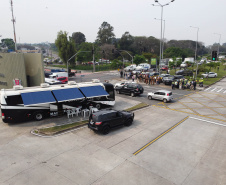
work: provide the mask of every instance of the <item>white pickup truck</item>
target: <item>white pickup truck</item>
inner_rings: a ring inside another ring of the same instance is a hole
[[[132,71],[136,69],[136,65],[135,64],[131,64],[133,65],[128,66],[123,70],[127,71]]]

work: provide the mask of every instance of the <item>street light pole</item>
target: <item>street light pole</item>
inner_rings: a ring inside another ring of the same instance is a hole
[[[197,65],[196,68],[196,75],[195,80],[197,77],[198,62],[196,61],[197,57],[196,59],[197,54],[197,50],[198,38],[199,27],[195,27],[191,26],[189,27],[197,29],[197,39],[196,44],[195,57],[195,61]]]
[[[129,55],[129,52],[125,50],[121,50],[119,51],[123,51],[127,53],[132,59],[132,65],[133,63],[133,57],[130,53]]]
[[[164,22],[163,32],[162,43],[162,58],[163,60],[163,56],[164,46],[164,42],[165,36],[164,38],[165,32],[165,20],[163,20]],[[156,20],[160,20],[161,22],[161,19],[153,18]]]
[[[163,7],[168,5],[172,2],[174,2],[174,0],[171,0],[171,2],[164,4],[163,5],[158,2],[158,0],[155,0],[155,3],[158,3],[158,5],[152,4],[154,6],[160,6],[161,8],[161,26],[160,41],[160,54],[159,65],[161,61],[162,49],[162,27],[163,13]],[[159,66],[159,74],[160,72],[160,64]]]
[[[221,34],[217,33],[213,33],[220,36],[219,38],[218,49],[218,58],[219,56],[219,50],[221,37]]]
[[[74,54],[71,58],[67,60],[67,67],[68,79],[69,77],[69,69],[68,62],[78,54],[78,53],[83,52],[91,52],[89,51],[78,51],[78,52]]]

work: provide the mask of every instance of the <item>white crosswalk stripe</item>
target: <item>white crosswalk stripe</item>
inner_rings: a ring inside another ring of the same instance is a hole
[[[207,91],[211,92],[224,93],[222,94],[226,93],[226,89],[222,88],[218,87],[220,88],[214,87],[210,87],[204,90],[204,91],[208,92]]]
[[[216,92],[219,92],[224,89],[222,87],[221,89]]]
[[[210,87],[206,89],[203,91],[207,91],[212,88]]]

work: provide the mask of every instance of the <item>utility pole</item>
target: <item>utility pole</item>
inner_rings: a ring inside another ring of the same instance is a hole
[[[93,72],[95,72],[95,63],[94,50],[94,43],[93,45],[92,53],[93,55]]]
[[[13,1],[12,0],[10,1],[11,5],[12,17],[13,26],[14,34],[15,50],[17,53],[17,46],[16,37],[15,24],[16,21],[15,20],[13,12]]]

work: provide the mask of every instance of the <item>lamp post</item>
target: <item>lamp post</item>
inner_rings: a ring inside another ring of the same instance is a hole
[[[195,57],[195,61],[197,65],[196,66],[196,75],[195,80],[197,77],[197,72],[198,66],[198,62],[196,61],[197,51],[198,37],[199,27],[195,27],[191,26],[189,27],[197,29],[197,39],[196,44]]]
[[[164,22],[163,32],[162,43],[162,60],[163,58],[163,54],[164,46],[164,42],[165,28],[165,20],[163,20]],[[161,22],[161,19],[153,18],[156,20],[160,20]]]
[[[132,59],[132,65],[133,63],[133,57],[130,53],[129,55],[129,52],[125,50],[121,50],[119,51],[123,51],[127,53]]]
[[[83,52],[91,52],[89,51],[78,51],[78,52],[74,54],[71,58],[67,60],[67,67],[68,79],[69,77],[69,73],[68,62],[78,54],[78,53]]]
[[[155,3],[158,3],[158,5],[152,4],[154,6],[160,6],[161,8],[161,27],[160,42],[160,57],[159,64],[161,60],[162,50],[162,43],[161,45],[162,39],[162,27],[163,13],[163,7],[169,5],[170,3],[175,1],[176,0],[172,0],[168,3],[164,4],[163,5],[158,2],[158,0],[155,0]],[[159,66],[159,73],[160,71],[160,64]]]
[[[220,44],[221,34],[217,33],[213,33],[220,36],[219,38],[218,51],[218,58],[219,56],[219,50]]]

